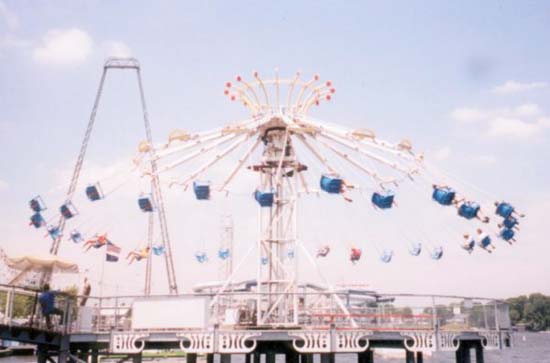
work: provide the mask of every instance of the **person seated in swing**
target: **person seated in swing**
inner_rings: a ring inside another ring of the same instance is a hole
[[[505,228],[513,230],[518,231],[520,230],[519,226],[519,222],[515,217],[511,216],[509,216],[502,221],[502,223],[499,223],[498,226],[500,229]]]
[[[455,190],[448,186],[443,184],[439,185],[434,183],[432,186],[434,190],[432,195],[432,199],[433,199],[440,204],[445,206],[452,205],[456,199],[456,194]]]
[[[506,228],[502,228],[499,233],[499,237],[511,245],[516,242],[514,230]]]
[[[351,249],[350,257],[350,261],[354,264],[358,261],[360,260],[362,253],[361,249],[353,247]]]
[[[85,250],[85,252],[89,251],[92,247],[97,249],[102,247],[106,245],[108,241],[107,235],[106,233],[102,235],[100,235],[96,234],[93,238],[85,242],[86,243],[82,246]]]
[[[461,243],[461,247],[465,250],[470,254],[472,253],[475,247],[476,242],[475,239],[468,234],[464,234],[463,236],[464,240],[462,244]]]
[[[479,204],[473,201],[467,201],[463,198],[459,200],[454,199],[453,203],[457,209],[458,215],[469,220],[475,218],[479,220],[484,223],[489,223],[490,220],[488,216],[484,215]]]
[[[496,201],[494,204],[496,208],[495,213],[500,216],[506,219],[506,218],[513,217],[518,217],[522,218],[526,216],[520,212],[519,214],[511,204],[504,201]]]
[[[478,246],[490,253],[496,249],[489,235],[478,228],[477,231],[477,242]]]
[[[128,260],[129,260],[128,264],[132,264],[134,261],[138,261],[138,262],[148,257],[150,252],[150,247],[148,246],[134,251],[129,252],[126,258]]]
[[[325,245],[321,247],[320,247],[317,252],[316,256],[317,258],[321,257],[325,257],[329,254],[330,250],[330,246],[326,245]]]

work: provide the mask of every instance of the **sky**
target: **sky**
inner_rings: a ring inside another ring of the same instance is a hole
[[[28,199],[40,194],[49,206],[50,218],[63,199],[95,96],[104,61],[108,56],[135,57],[140,61],[154,139],[160,144],[175,127],[194,131],[211,129],[248,116],[245,109],[229,102],[223,94],[223,84],[239,73],[249,77],[254,70],[269,76],[278,68],[282,77],[291,77],[300,69],[307,77],[317,73],[333,82],[337,90],[333,100],[313,111],[316,118],[350,127],[373,129],[383,140],[398,141],[406,137],[436,165],[490,195],[510,201],[525,214],[517,244],[511,247],[499,241],[496,253],[467,255],[450,242],[444,259],[438,262],[397,255],[392,264],[380,264],[361,227],[365,204],[354,203],[352,207],[331,201],[326,204],[305,201],[300,225],[309,250],[330,237],[334,252],[331,258],[319,262],[331,283],[363,283],[378,291],[478,295],[501,297],[537,292],[550,294],[546,214],[550,209],[550,173],[547,167],[550,151],[550,87],[547,39],[550,29],[550,4],[543,1],[382,2],[282,1],[273,2],[89,1],[54,1],[0,0],[0,199],[1,247],[9,254],[46,253],[50,242],[41,232],[28,227]],[[87,204],[82,191],[87,182],[116,174],[131,175],[131,160],[144,133],[135,78],[127,72],[112,73],[107,81],[81,178],[78,206],[81,213],[77,226],[91,233],[106,229],[126,251],[136,247],[146,232],[146,219],[135,206],[135,198],[148,184],[137,177],[120,187],[97,211]],[[229,198],[210,205],[198,204],[187,192],[166,190],[168,218],[179,284],[185,291],[204,280],[220,277],[215,257],[222,214],[234,215],[236,261],[255,243],[257,209],[247,197]],[[101,253],[82,253],[81,248],[65,241],[59,255],[80,262],[82,272],[94,282],[96,292],[102,275],[105,289],[139,294],[143,284],[143,264],[104,265]],[[346,262],[348,241],[364,246],[366,257],[355,267]],[[167,292],[162,264],[155,263],[154,292]],[[208,249],[212,259],[206,266],[196,264],[192,255],[196,249]],[[409,217],[403,211],[392,222],[404,229]],[[253,262],[245,266],[242,278],[254,276]],[[317,279],[306,266],[302,277]],[[330,209],[332,214],[321,213],[322,208]],[[243,188],[251,179],[243,177]]]

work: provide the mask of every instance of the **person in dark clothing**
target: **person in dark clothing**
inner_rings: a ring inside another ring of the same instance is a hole
[[[47,329],[52,329],[51,315],[58,315],[61,319],[60,324],[63,324],[63,318],[64,312],[55,306],[55,301],[56,295],[60,292],[56,291],[51,291],[49,284],[44,284],[42,291],[38,297],[38,301],[40,305],[42,314],[46,320],[46,325]]]

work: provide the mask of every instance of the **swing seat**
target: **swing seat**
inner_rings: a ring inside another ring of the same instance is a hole
[[[422,246],[421,243],[415,243],[417,244],[413,244],[409,249],[409,253],[413,256],[419,256],[422,250]]]
[[[438,247],[434,248],[431,254],[431,258],[435,260],[438,260],[442,258],[443,254],[443,248],[441,247]]]
[[[372,203],[377,207],[381,209],[388,209],[392,207],[394,200],[394,193],[390,191],[384,191],[382,192],[374,192],[371,199]]]
[[[474,250],[475,246],[475,242],[473,239],[467,242],[460,246],[463,248],[463,249],[470,253]]]
[[[462,204],[461,204],[458,210],[458,214],[462,217],[467,219],[470,220],[476,217],[480,209],[480,205],[478,203],[469,201]]]
[[[152,247],[153,253],[157,256],[163,255],[165,250],[163,246],[154,246]]]
[[[380,259],[382,262],[387,263],[391,262],[393,255],[393,251],[391,250],[384,250],[382,254],[380,255]]]
[[[270,207],[273,205],[274,199],[274,192],[270,191],[271,192],[263,192],[259,190],[255,190],[254,197],[261,207]]]
[[[500,216],[504,218],[506,218],[511,217],[511,216],[514,211],[514,207],[510,204],[505,202],[500,202],[497,206],[495,213]]]
[[[224,248],[226,249],[220,249],[218,252],[218,256],[221,260],[225,260],[230,257],[230,252],[228,248]]]
[[[61,236],[61,232],[58,226],[48,226],[47,231],[51,238],[55,240],[56,239]]]
[[[443,187],[441,188],[434,188],[433,194],[432,195],[432,199],[441,205],[446,206],[447,206],[451,205],[456,195],[456,192],[452,189],[447,187]]]
[[[75,243],[79,243],[83,241],[83,237],[81,233],[76,230],[72,230],[74,231],[71,231],[69,239],[73,241]]]
[[[352,248],[351,250],[350,259],[351,262],[355,262],[360,260],[362,253],[361,249]]]
[[[270,260],[266,257],[262,257],[260,262],[261,262],[262,265],[267,265],[269,261]]]
[[[39,212],[37,212],[30,217],[30,224],[34,226],[35,228],[39,228],[43,227],[46,223],[46,222],[43,217]]]
[[[320,183],[320,188],[324,191],[330,194],[339,194],[341,191],[343,180],[340,178],[336,176],[326,175],[326,174],[321,176]]]
[[[194,181],[193,184],[193,189],[197,200],[209,200],[210,198],[210,182],[200,181]]]
[[[46,209],[46,208],[45,204],[40,196],[37,196],[35,197],[29,201],[29,205],[32,210],[37,213],[42,211]]]
[[[490,237],[488,236],[484,237],[480,242],[480,245],[484,248],[488,247],[491,243],[492,242]]]
[[[295,254],[294,250],[288,250],[287,253],[287,257],[288,259],[292,259],[294,258]]]
[[[60,207],[60,212],[62,216],[66,219],[70,219],[77,215],[79,213],[78,212],[73,204],[69,201],[68,201]]]
[[[208,261],[207,254],[204,252],[198,252],[194,254],[196,259],[199,263],[204,263]]]
[[[518,220],[512,216],[508,216],[510,217],[505,218],[503,222],[504,227],[508,228],[506,229],[511,229],[515,227],[515,226],[519,224]]]
[[[98,182],[97,184],[87,186],[85,190],[85,192],[87,196],[90,201],[96,201],[102,199],[104,197],[101,189]]]
[[[503,228],[500,232],[499,234],[502,239],[506,241],[509,241],[514,238],[515,234],[515,232],[511,229],[507,228]]]
[[[325,257],[329,254],[330,250],[330,248],[329,246],[325,246],[321,248],[317,251],[316,257]]]
[[[139,197],[138,202],[139,208],[144,212],[153,212],[153,205],[149,196]]]

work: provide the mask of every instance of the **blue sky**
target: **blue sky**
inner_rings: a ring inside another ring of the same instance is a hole
[[[223,95],[223,83],[237,74],[250,75],[253,70],[270,75],[275,67],[290,77],[297,70],[331,79],[338,90],[332,102],[314,111],[317,118],[353,127],[369,127],[389,141],[408,137],[437,164],[494,195],[509,199],[528,214],[518,245],[494,256],[471,259],[459,254],[436,266],[420,267],[404,261],[385,272],[380,266],[363,266],[361,271],[375,288],[393,290],[474,293],[478,288],[464,279],[464,269],[468,268],[468,279],[493,273],[495,277],[481,283],[487,293],[501,296],[538,291],[549,293],[550,268],[546,261],[550,248],[545,244],[543,219],[550,208],[550,175],[548,168],[550,121],[550,89],[547,36],[550,32],[550,4],[544,1],[382,2],[258,2],[20,1],[0,0],[0,182],[2,246],[7,252],[47,251],[48,241],[26,226],[28,198],[40,193],[56,206],[68,180],[63,182],[73,164],[90,111],[104,59],[110,55],[130,55],[140,59],[155,138],[159,142],[174,128],[202,130],[247,117],[243,109],[228,102]],[[118,73],[109,78],[89,153],[88,173],[101,172],[110,167],[119,168],[133,153],[143,133],[134,79]],[[80,259],[79,251],[68,249],[61,254]],[[189,259],[188,248],[181,247],[178,259]],[[412,272],[406,279],[398,273],[403,266]],[[128,224],[127,229],[146,227],[140,223]],[[332,276],[333,280],[350,279],[345,276]],[[138,273],[138,267],[132,266],[129,273]],[[361,238],[350,231],[348,238]],[[442,277],[426,279],[436,274]]]

